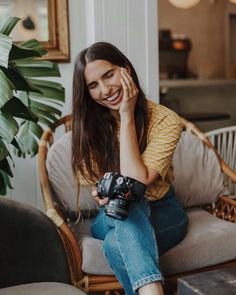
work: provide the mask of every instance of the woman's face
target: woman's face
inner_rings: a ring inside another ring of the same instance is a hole
[[[109,62],[105,60],[96,60],[86,64],[84,72],[85,81],[91,96],[96,102],[102,105],[107,107],[112,110],[119,110],[120,104],[122,100],[123,94],[123,89],[121,83],[121,72],[120,74],[121,69],[120,67]]]

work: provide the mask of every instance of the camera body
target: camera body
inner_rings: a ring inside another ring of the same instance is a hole
[[[107,172],[101,179],[96,182],[96,186],[99,198],[109,198],[109,201],[105,209],[105,213],[109,216],[116,219],[123,220],[127,218],[128,214],[129,205],[130,201],[139,201],[144,195],[146,189],[146,185],[132,178],[125,176],[123,176],[117,172]]]

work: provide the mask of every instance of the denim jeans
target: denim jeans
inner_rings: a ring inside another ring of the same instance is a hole
[[[122,221],[109,217],[104,213],[104,209],[102,206],[98,215],[95,219],[91,227],[91,231],[93,236],[98,239],[104,240],[103,247],[104,254],[118,279],[123,286],[127,295],[137,294],[137,290],[146,284],[157,281],[163,281],[159,263],[159,256],[181,241],[186,234],[188,221],[184,211],[175,197],[174,190],[172,187],[170,189],[162,199],[152,202],[148,202],[144,199],[138,202],[130,202],[129,213],[127,220]]]

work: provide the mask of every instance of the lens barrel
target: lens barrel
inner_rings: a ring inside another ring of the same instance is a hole
[[[125,220],[128,216],[129,201],[128,203],[123,197],[121,198],[117,197],[116,199],[111,199],[107,205],[105,209],[105,213],[110,217],[121,220]]]

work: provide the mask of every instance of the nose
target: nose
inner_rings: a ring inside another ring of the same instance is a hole
[[[105,83],[104,82],[100,84],[101,94],[104,95],[109,95],[111,91],[111,87]]]

